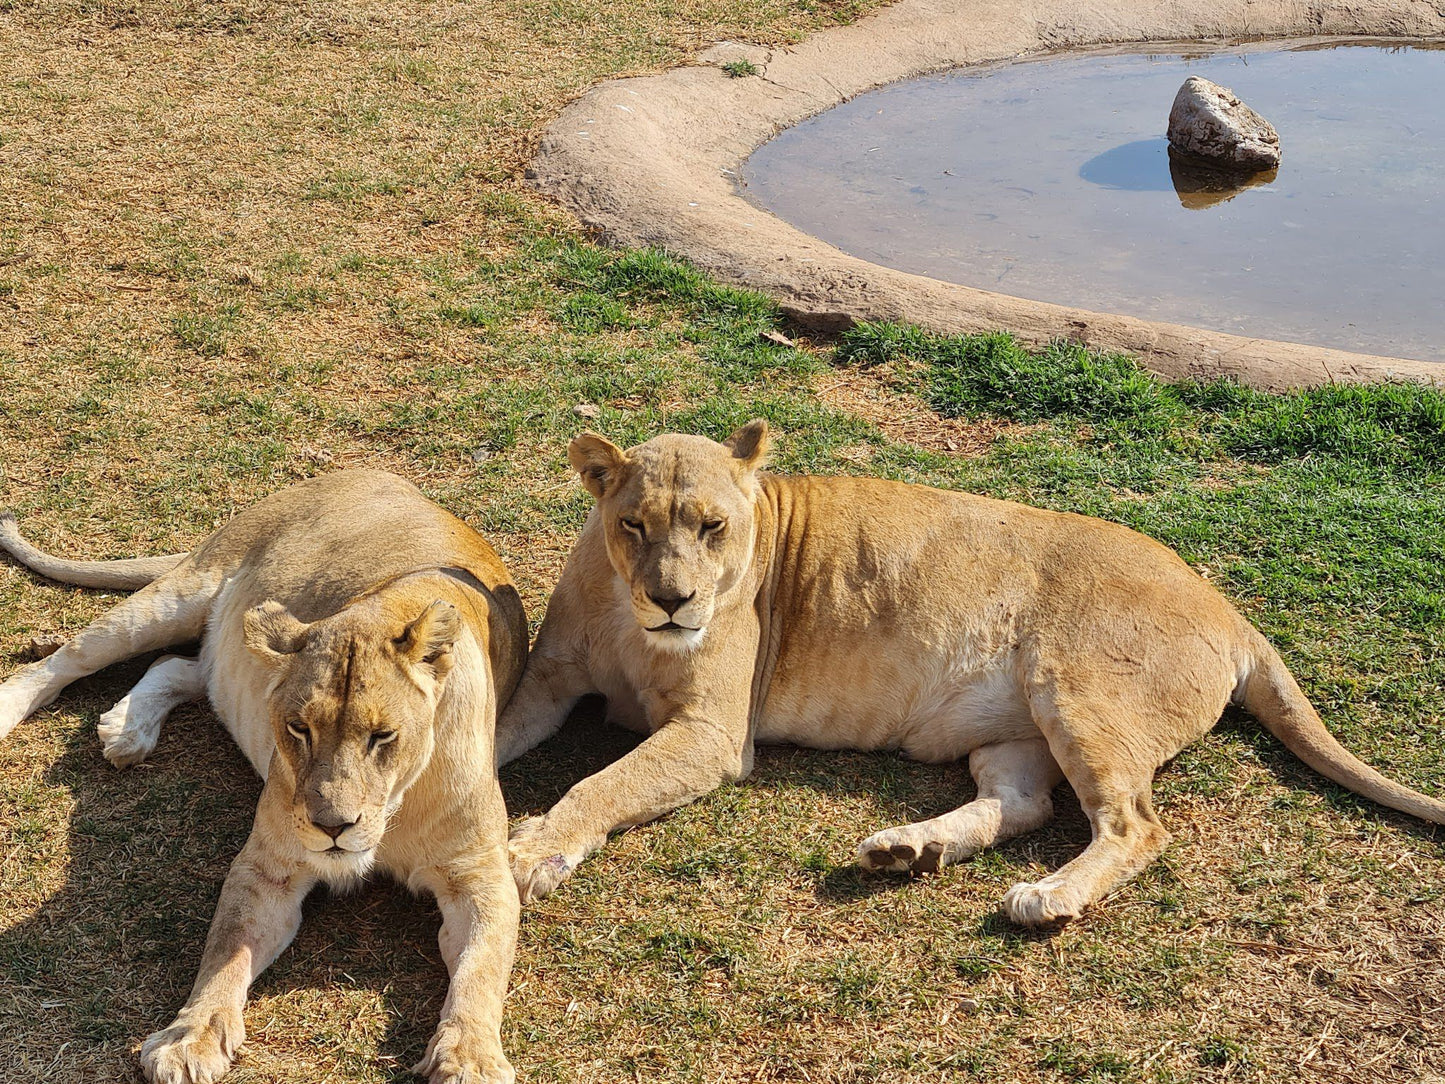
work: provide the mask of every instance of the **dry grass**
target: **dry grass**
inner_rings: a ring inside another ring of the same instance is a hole
[[[868,368],[836,368],[823,373],[816,388],[817,398],[827,406],[871,423],[888,439],[923,449],[955,455],[976,456],[987,452],[1001,437],[1014,436],[1027,432],[1027,427],[1008,423],[995,418],[972,419],[942,416],[915,397],[899,390],[900,378],[887,365]],[[871,449],[863,447],[859,454],[871,456]]]
[[[783,465],[968,482],[932,459],[1007,457],[1031,431],[995,422],[943,424],[912,399],[872,378],[825,370],[822,351],[752,351],[746,303],[683,300],[686,290],[601,289],[576,264],[602,258],[518,182],[527,147],[563,100],[599,78],[669,65],[720,36],[785,42],[856,5],[741,2],[199,3],[0,0],[0,501],[20,510],[36,540],[68,554],[98,556],[183,549],[261,493],[334,466],[369,464],[402,471],[495,537],[537,615],[583,509],[560,454],[584,401],[619,438],[677,423],[713,430],[762,409],[792,430]],[[765,750],[753,780],[617,840],[557,896],[528,911],[508,1014],[506,1043],[526,1081],[1272,1080],[1415,1081],[1443,1074],[1441,848],[1433,832],[1337,796],[1245,724],[1229,724],[1162,775],[1160,805],[1177,841],[1161,863],[1082,921],[1051,936],[1018,934],[992,916],[1007,884],[1067,859],[1087,830],[1066,792],[1059,824],[935,880],[898,884],[860,879],[847,863],[855,840],[879,826],[958,805],[973,789],[963,767],[914,767],[886,757]],[[82,682],[0,745],[0,1080],[134,1080],[134,1046],[184,999],[224,869],[243,838],[258,787],[206,709],[178,712],[150,765],[120,774],[100,759],[93,723],[141,671],[136,661]],[[399,1080],[423,1048],[444,993],[432,908],[384,884],[349,898],[313,900],[297,944],[257,984],[235,1081]],[[1398,691],[1417,727],[1401,728],[1340,670],[1318,668],[1316,685],[1347,706],[1384,763],[1439,764],[1417,721],[1445,711],[1427,638],[1377,681]],[[536,811],[627,744],[584,713],[561,737],[505,773],[514,812]],[[41,582],[0,565],[0,643],[7,671],[35,633],[79,628],[114,600]],[[1326,613],[1298,635],[1294,653],[1311,665],[1337,640],[1360,640],[1353,617]],[[1223,539],[1210,562],[1238,571],[1260,557]]]

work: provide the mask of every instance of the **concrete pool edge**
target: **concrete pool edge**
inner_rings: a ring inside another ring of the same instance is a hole
[[[820,33],[787,50],[723,43],[702,55],[702,63],[653,76],[604,82],[568,106],[545,132],[528,179],[616,245],[660,245],[726,281],[770,293],[790,317],[807,327],[834,331],[859,320],[897,320],[952,334],[1007,330],[1031,344],[1064,337],[1131,354],[1167,378],[1229,376],[1263,389],[1403,378],[1445,382],[1445,365],[1241,336],[1026,300],[893,270],[846,254],[747,202],[736,188],[737,168],[752,151],[779,131],[869,89],[915,75],[1068,47],[1196,39],[1355,36],[1427,39],[1445,37],[1445,8],[1412,0],[1370,0],[1347,6],[1279,0],[1203,0],[1191,5],[1118,0],[1048,4],[1014,0],[903,0],[857,23]],[[733,59],[749,59],[760,74],[732,79],[719,65]]]

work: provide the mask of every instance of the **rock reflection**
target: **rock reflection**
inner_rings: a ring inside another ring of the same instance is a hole
[[[1152,191],[1167,192],[1171,186],[1163,164],[1168,144],[1164,137],[1156,137],[1122,144],[1089,159],[1079,168],[1079,177],[1091,184],[1107,189],[1127,191]]]
[[[1246,190],[1269,184],[1278,177],[1278,168],[1254,172],[1223,171],[1177,153],[1171,149],[1168,155],[1169,174],[1175,191],[1182,207],[1189,210],[1202,210],[1227,202]]]

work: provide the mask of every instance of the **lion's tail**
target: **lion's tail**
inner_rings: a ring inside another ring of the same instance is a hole
[[[1346,750],[1329,732],[1274,648],[1253,627],[1249,628],[1254,666],[1244,682],[1242,705],[1303,762],[1327,778],[1376,803],[1433,823],[1445,823],[1445,802],[1426,796],[1384,776]]]
[[[68,560],[45,553],[25,540],[20,534],[15,516],[9,512],[0,512],[0,548],[30,569],[51,579],[84,587],[133,590],[146,586],[178,565],[187,555],[180,554],[108,561],[86,561]]]

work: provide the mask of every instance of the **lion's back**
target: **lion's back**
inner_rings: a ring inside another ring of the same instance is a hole
[[[425,497],[413,484],[395,475],[375,470],[348,470],[327,474],[290,486],[244,510],[196,549],[197,563],[234,567],[243,563],[256,593],[286,604],[300,621],[312,621],[330,614],[361,593],[389,579],[420,569],[458,567],[470,572],[489,589],[511,586],[511,580],[492,547],[472,528]]]
[[[765,606],[778,648],[760,720],[761,736],[826,747],[911,747],[938,719],[972,716],[982,729],[960,743],[1021,737],[1031,730],[1018,679],[1024,653],[1072,655],[1082,665],[1092,642],[1178,637],[1181,629],[1209,629],[1224,644],[1238,623],[1229,604],[1166,546],[1116,523],[963,493],[865,478],[770,478],[766,490],[777,524],[771,594]]]

